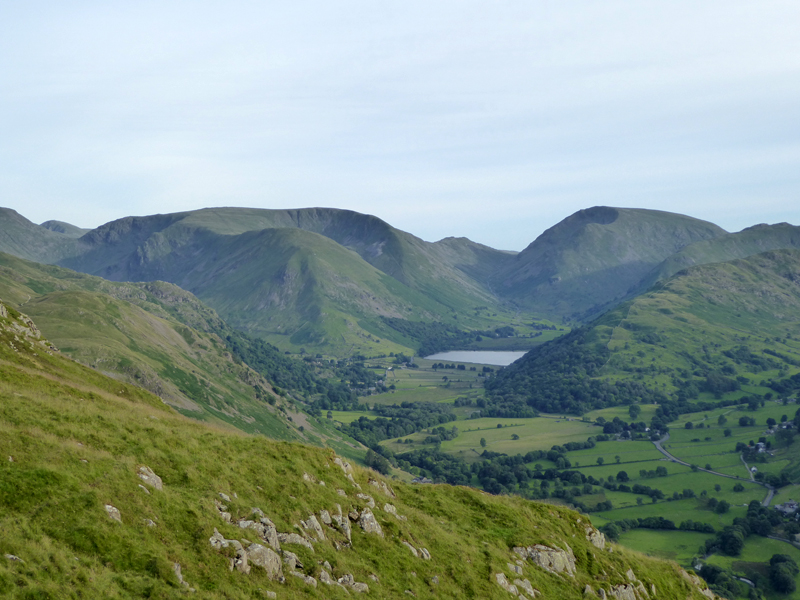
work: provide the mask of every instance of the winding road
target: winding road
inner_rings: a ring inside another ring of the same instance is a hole
[[[753,478],[747,479],[732,475],[722,473],[695,466],[697,470],[718,476],[753,483],[760,485],[768,490],[768,494],[762,502],[762,506],[769,506],[774,496],[774,487],[762,482],[755,481]],[[653,441],[653,443],[658,450],[660,452],[671,461],[680,464],[687,466],[692,467],[693,465],[674,456],[665,449],[662,444],[669,440],[670,436],[668,433],[658,441]],[[744,467],[747,467],[746,462]]]

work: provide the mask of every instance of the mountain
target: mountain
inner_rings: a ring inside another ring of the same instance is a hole
[[[0,207],[0,251],[38,262],[54,262],[74,250],[75,240],[69,236],[32,223],[13,210]]]
[[[582,319],[601,313],[625,298],[632,288],[638,288],[641,279],[668,258],[694,242],[714,239],[727,234],[723,229],[710,223],[682,215],[653,210],[595,207],[577,212],[546,231],[514,258],[493,279],[494,290],[500,295],[511,299],[530,311],[556,318],[565,317]]]
[[[218,311],[230,324],[282,346],[296,349],[306,345],[332,354],[343,351],[360,353],[409,351],[400,335],[381,321],[382,316],[415,321],[445,321],[469,327],[486,324],[471,311],[476,306],[497,307],[501,304],[481,281],[512,255],[461,239],[450,239],[431,244],[393,228],[373,216],[332,209],[272,210],[242,209],[208,209],[191,212],[121,219],[93,230],[76,241],[73,255],[50,262],[117,281],[167,280],[191,292]]]
[[[588,325],[532,351],[487,383],[491,410],[511,410],[517,405],[548,411],[582,413],[593,408],[636,402],[658,402],[661,406],[684,405],[683,411],[704,409],[696,403],[725,401],[737,403],[748,397],[777,394],[788,398],[800,389],[800,312],[800,250],[778,250],[724,263],[715,263],[688,268],[633,299],[615,308]]]
[[[353,467],[330,451],[219,430],[178,415],[153,395],[65,359],[44,339],[29,318],[0,303],[0,485],[0,553],[0,595],[11,598],[178,598],[193,593],[200,598],[242,600],[255,597],[304,598],[348,597],[354,592],[382,598],[494,598],[505,597],[582,599],[587,593],[630,599],[715,597],[698,578],[669,563],[607,545],[602,535],[582,516],[565,508],[442,485],[412,485],[386,480],[373,471]]]
[[[65,222],[54,220],[50,220],[41,224],[41,227],[59,233],[66,235],[72,238],[78,238],[92,230],[89,229],[81,228]]]

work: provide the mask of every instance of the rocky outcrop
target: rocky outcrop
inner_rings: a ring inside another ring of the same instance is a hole
[[[605,549],[606,543],[605,537],[603,533],[591,526],[587,526],[585,530],[586,532],[586,539],[596,547],[601,550]]]
[[[140,466],[137,474],[142,481],[147,485],[159,491],[163,491],[163,485],[162,480],[153,470],[146,466]]]
[[[611,588],[609,592],[609,596],[618,600],[639,600],[636,596],[635,590],[633,586],[628,584],[621,584],[615,586]]]
[[[307,530],[312,532],[317,538],[320,541],[324,541],[326,538],[323,530],[319,522],[316,518],[316,516],[311,514],[306,521],[301,521],[302,527]]]
[[[317,580],[314,578],[303,573],[299,571],[290,571],[290,574],[303,580],[306,584],[311,586],[315,588],[317,587]]]
[[[279,579],[283,578],[281,559],[273,550],[262,545],[255,543],[247,547],[247,557],[249,564],[263,569],[271,580]]]
[[[370,478],[368,483],[386,495],[392,498],[396,498],[395,492],[383,481],[378,481],[374,479]]]
[[[365,583],[356,582],[352,574],[346,574],[338,579],[338,583],[356,592],[365,593],[369,591],[369,586]]]
[[[365,508],[359,518],[359,524],[365,533],[373,533],[383,537],[383,532],[381,527],[377,520],[369,508]]]
[[[576,569],[574,556],[570,547],[567,544],[568,551],[537,544],[537,545],[526,547],[515,547],[512,551],[529,560],[540,567],[552,573],[565,573],[574,578]]]
[[[298,534],[292,533],[278,533],[277,535],[280,543],[285,544],[294,544],[303,546],[313,551],[313,547],[311,543],[306,539]]]
[[[503,589],[512,594],[516,596],[519,593],[517,587],[509,582],[506,577],[504,573],[495,573],[495,579],[496,583]]]
[[[117,508],[107,503],[104,507],[108,515],[111,519],[116,521],[122,523],[121,513]]]
[[[337,528],[344,534],[349,544],[352,540],[352,533],[350,523],[348,516],[344,516],[341,510],[341,506],[337,504],[337,514],[331,515],[331,520],[335,523]]]
[[[375,508],[376,505],[374,500],[371,496],[361,493],[355,494],[358,499],[364,500],[369,508],[371,509]]]

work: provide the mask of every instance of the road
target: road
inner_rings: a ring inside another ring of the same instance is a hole
[[[762,506],[769,506],[774,495],[774,488],[767,484],[753,480],[751,475],[751,479],[746,479],[733,475],[725,474],[699,467],[696,467],[697,470],[718,476],[736,480],[750,482],[764,487],[769,491],[766,497],[762,502]],[[666,457],[673,462],[687,466],[692,467],[692,464],[679,459],[667,451],[662,444],[669,440],[670,436],[668,432],[664,437],[657,441],[653,441],[656,448]],[[744,467],[747,467],[746,462]]]

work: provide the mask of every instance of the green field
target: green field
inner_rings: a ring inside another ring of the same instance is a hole
[[[634,529],[622,534],[619,541],[622,545],[647,555],[674,561],[686,568],[693,566],[692,559],[697,557],[699,548],[704,545],[705,541],[713,535],[687,531],[660,531],[644,529]]]

